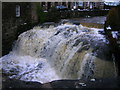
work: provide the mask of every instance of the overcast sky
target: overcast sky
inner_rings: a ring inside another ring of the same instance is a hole
[[[0,1],[5,2],[40,2],[44,1],[48,2],[46,1],[55,2],[61,2],[65,1],[63,2],[67,1],[74,2],[72,1],[79,2],[77,1],[82,1],[87,2],[85,1],[95,2],[99,2],[103,1],[108,2],[116,2],[120,1],[120,0],[0,0]]]

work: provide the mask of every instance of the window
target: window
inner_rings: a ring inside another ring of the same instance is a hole
[[[83,2],[79,2],[79,5],[77,6],[83,6]]]
[[[93,4],[91,2],[90,4],[90,9],[92,9],[93,8]]]
[[[90,2],[88,2],[90,1],[86,2],[86,7],[89,7]]]
[[[76,9],[76,2],[74,2],[74,4],[73,8]]]
[[[45,2],[42,2],[42,7],[45,6]]]
[[[58,4],[58,2],[55,2],[55,6],[59,5]]]
[[[74,6],[76,6],[76,2],[74,2]]]
[[[65,6],[66,6],[66,2],[62,2],[62,5]]]
[[[16,17],[20,17],[20,5],[16,5]]]
[[[95,1],[94,3],[94,7],[97,7],[97,3]]]

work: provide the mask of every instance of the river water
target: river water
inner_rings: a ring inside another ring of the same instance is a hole
[[[48,28],[42,28],[38,26],[37,26],[32,29],[20,34],[12,50],[10,53],[0,58],[0,62],[2,63],[2,67],[3,73],[5,73],[10,77],[8,78],[13,78],[22,80],[27,81],[35,81],[43,83],[46,83],[54,80],[67,79],[80,79],[84,80],[94,78],[114,77],[116,74],[114,64],[112,60],[110,51],[108,45],[107,47],[107,42],[104,36],[105,35],[100,34],[99,31],[103,31],[103,29],[85,27],[81,25],[75,25],[68,23],[64,24],[62,24],[55,27],[51,26]]]

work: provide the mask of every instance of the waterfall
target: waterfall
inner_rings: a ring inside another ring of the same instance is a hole
[[[0,61],[2,61],[2,69],[4,73],[8,74],[10,78],[13,78],[28,81],[37,81],[43,83],[49,82],[54,80],[67,79],[83,79],[94,78],[95,60],[97,48],[97,42],[100,41],[104,43],[104,36],[99,34],[97,30],[102,30],[100,29],[90,28],[84,27],[81,25],[66,24],[62,24],[56,27],[42,28],[38,26],[34,27],[34,28],[19,35],[18,39],[15,44],[12,51],[7,55],[4,56],[0,58]]]

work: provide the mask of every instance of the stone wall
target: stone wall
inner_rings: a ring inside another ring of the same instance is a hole
[[[79,18],[89,16],[93,17],[96,16],[106,16],[107,15],[109,10],[93,10],[89,11],[91,10],[87,11],[88,10],[79,11],[75,10],[77,11],[65,10],[59,10],[61,11],[57,10],[53,10],[55,11],[47,12],[46,13],[45,19],[47,19],[43,21],[51,22],[49,21],[56,22],[57,22],[61,19],[66,19],[75,18]]]
[[[59,13],[61,14],[59,14],[61,18],[75,18],[73,17],[77,18],[85,16],[104,16],[108,14],[108,10],[93,10],[91,11],[64,11]]]
[[[25,2],[19,3],[21,2],[3,2],[2,5],[2,55],[4,55],[8,53],[12,48],[13,43],[17,38],[18,35],[23,32],[31,28],[32,28],[32,26],[36,24],[37,23],[38,23],[37,9],[36,5],[40,3]],[[17,17],[16,14],[16,6],[19,5],[20,7],[20,16]]]

